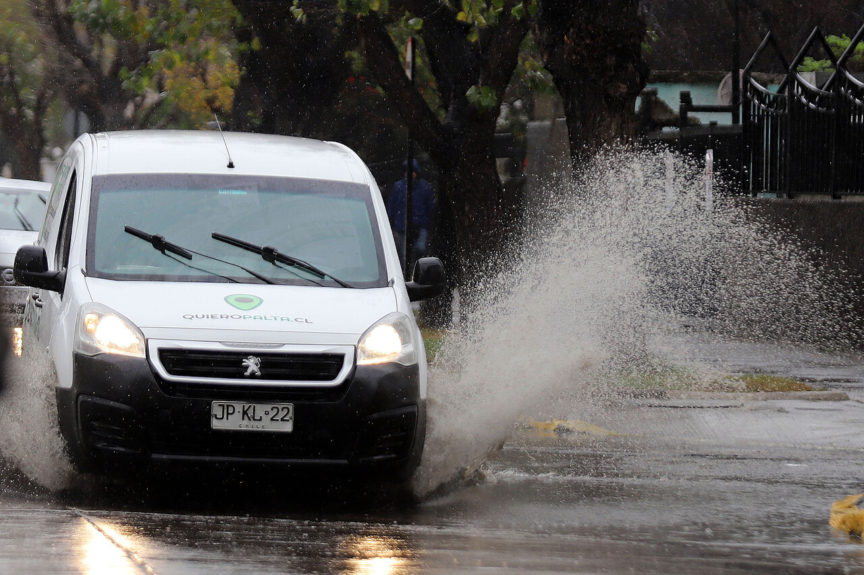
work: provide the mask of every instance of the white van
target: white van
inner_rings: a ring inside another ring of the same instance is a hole
[[[382,200],[372,174],[354,152],[339,144],[288,137],[218,132],[140,131],[82,135],[68,150],[51,191],[46,218],[35,246],[22,247],[15,258],[15,279],[31,287],[24,318],[24,355],[47,354],[54,366],[59,423],[72,460],[79,469],[101,472],[127,468],[134,462],[166,462],[369,467],[412,471],[419,461],[425,435],[427,370],[424,348],[409,302],[440,293],[444,284],[442,264],[435,258],[423,258],[414,269],[414,281],[405,284]]]

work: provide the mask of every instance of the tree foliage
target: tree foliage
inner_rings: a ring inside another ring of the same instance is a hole
[[[229,0],[59,0],[32,0],[31,5],[35,16],[58,47],[68,72],[63,79],[67,97],[72,104],[87,113],[95,130],[165,125],[196,126],[216,112],[230,110],[233,92],[241,74],[234,58],[237,47],[233,32],[238,16]]]
[[[40,44],[38,30],[33,20],[29,18],[25,2],[6,2],[0,6],[0,19],[4,24],[0,29],[0,125],[8,145],[14,149],[14,176],[30,179],[39,179],[40,159],[45,140],[43,122],[56,92],[54,55]]]
[[[805,72],[828,71],[833,71],[833,65],[830,59],[826,58],[822,59],[818,59],[811,56],[806,56],[798,67],[798,71]],[[851,38],[844,34],[839,36],[835,35],[828,35],[825,40],[837,59],[846,51],[851,43]],[[847,62],[847,67],[856,70],[864,68],[864,42],[859,42],[853,49],[853,51]]]
[[[515,117],[516,105],[501,109],[506,98],[517,99],[531,90],[557,88],[564,98],[572,142],[589,141],[593,144],[627,136],[635,95],[644,80],[639,55],[646,31],[632,0],[415,0],[29,0],[30,9],[57,54],[56,85],[71,106],[86,113],[94,130],[146,127],[194,127],[209,119],[213,112],[231,113],[233,128],[327,138],[348,134],[375,147],[392,146],[390,114],[393,110],[418,146],[442,175],[438,183],[441,230],[437,250],[450,261],[450,269],[466,281],[505,243],[522,206],[518,190],[505,187],[498,177],[493,139],[503,117]],[[416,47],[413,80],[406,77],[403,59],[409,38]],[[37,108],[39,81],[32,81],[26,98],[32,111]],[[27,54],[27,49],[7,44],[0,51]],[[386,143],[367,135],[386,133]]]
[[[336,0],[306,4],[301,2],[267,4],[264,10],[259,0],[235,0],[234,4],[243,18],[243,24],[237,31],[247,48],[240,54],[240,64],[244,71],[238,91],[239,96],[234,111],[234,126],[239,129],[327,138],[326,128],[338,123],[333,116],[348,77],[352,75],[350,51],[355,47],[350,33],[338,20],[339,12],[336,6]]]

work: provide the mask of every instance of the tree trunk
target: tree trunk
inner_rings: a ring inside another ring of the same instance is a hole
[[[260,48],[241,55],[241,65],[247,72],[242,78],[235,100],[234,125],[244,128],[252,127],[249,112],[254,110],[260,117],[260,125],[254,126],[258,131],[318,138],[332,137],[321,120],[333,112],[351,70],[345,54],[350,48],[348,41],[350,37],[337,22],[338,10],[329,3],[305,5],[308,10],[306,23],[298,23],[290,11],[290,2],[263,11],[259,2],[247,0],[234,0],[234,4],[249,26],[243,33],[244,40],[259,39]]]
[[[644,21],[639,11],[638,0],[612,0],[605,2],[586,0],[541,0],[536,33],[545,66],[549,70],[564,101],[568,127],[571,156],[575,169],[604,145],[631,140],[636,134],[635,101],[646,82],[648,70],[641,56],[641,45],[646,30]]]
[[[5,109],[0,112],[0,118],[4,131],[9,137],[10,142],[15,152],[15,157],[12,163],[13,171],[13,176],[20,179],[37,180],[41,179],[41,156],[45,141],[43,129],[43,112],[38,105],[37,109],[33,111],[34,115],[30,120],[24,119],[24,110]]]
[[[559,81],[557,85],[564,103],[571,157],[574,167],[580,166],[604,146],[615,143],[631,141],[635,135],[637,123],[634,111],[637,94],[628,93],[621,96],[609,96],[610,87],[593,82],[577,81],[571,82]]]
[[[17,165],[13,175],[17,178],[31,180],[41,180],[41,154],[43,146],[42,138],[35,135],[38,132],[41,133],[41,125],[40,127],[27,133],[34,135],[32,140],[16,139],[14,143],[17,159]],[[21,135],[25,132],[17,132]]]
[[[494,136],[501,99],[517,63],[520,44],[529,27],[528,22],[512,18],[503,20],[478,42],[471,42],[465,36],[467,28],[455,20],[456,14],[438,3],[416,0],[410,7],[413,13],[425,19],[422,33],[425,56],[434,75],[446,116],[442,123],[422,95],[406,78],[401,63],[402,58],[380,19],[375,14],[357,19],[358,34],[368,67],[409,129],[412,137],[431,157],[442,175],[439,186],[439,224],[436,236],[435,252],[444,262],[451,287],[460,287],[460,301],[470,306],[479,279],[492,267],[512,228],[518,203],[517,199],[506,196],[498,175],[493,148]],[[466,93],[471,86],[482,86],[494,90],[497,104],[483,110],[469,104]],[[431,315],[445,321],[449,320],[448,310],[437,309]]]
[[[481,293],[478,288],[484,277],[501,269],[502,257],[514,236],[519,214],[520,199],[515,193],[507,194],[499,178],[492,145],[495,129],[495,120],[490,114],[470,115],[463,133],[452,140],[451,152],[439,167],[443,176],[439,184],[439,219],[436,231],[435,255],[441,258],[447,271],[450,287],[459,289],[461,317],[465,319],[467,310],[472,309]],[[447,325],[452,314],[450,298],[444,298],[424,306],[424,319],[433,325]]]
[[[518,203],[515,198],[506,198],[497,171],[496,162],[490,142],[484,141],[480,143],[475,140],[494,138],[494,129],[485,133],[468,134],[464,141],[454,149],[457,160],[451,171],[452,176],[447,183],[455,227],[457,243],[457,255],[466,278],[471,278],[477,273],[483,273],[487,264],[502,250],[515,218],[514,207]]]

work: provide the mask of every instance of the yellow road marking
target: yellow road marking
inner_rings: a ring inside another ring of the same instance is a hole
[[[575,433],[584,433],[601,436],[616,436],[620,434],[584,421],[554,419],[547,421],[537,421],[530,418],[527,423],[529,427],[537,431],[542,437],[556,437],[564,434]]]
[[[833,527],[843,530],[853,536],[861,538],[864,527],[864,510],[857,506],[864,501],[864,493],[858,494],[849,496],[834,502],[831,507],[829,524]]]

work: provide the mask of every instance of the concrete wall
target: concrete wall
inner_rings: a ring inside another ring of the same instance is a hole
[[[859,327],[864,319],[864,202],[859,201],[822,199],[816,200],[805,200],[765,199],[761,200],[746,200],[753,203],[757,210],[767,221],[772,222],[800,238],[803,245],[818,248],[815,263],[832,272],[839,274],[847,281],[843,282],[851,292],[852,308],[845,317],[839,318],[846,327],[837,327],[852,334],[861,332]],[[856,340],[855,346],[864,350],[864,340]]]
[[[860,296],[864,299],[864,231],[864,202],[851,200],[812,199],[808,200],[764,199],[760,200],[749,200],[764,217],[798,236],[807,245],[815,247],[824,252],[823,264],[846,270],[848,275],[857,277]]]

